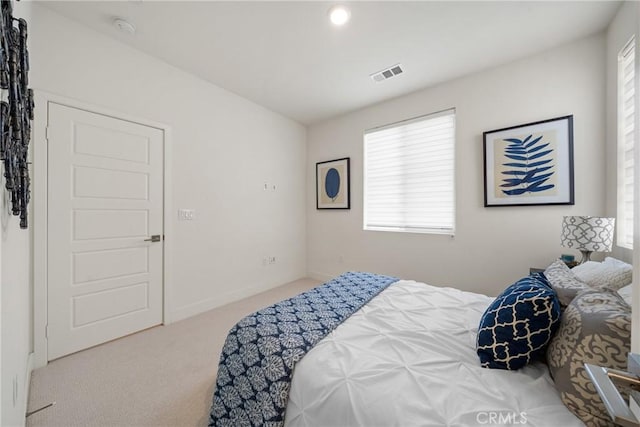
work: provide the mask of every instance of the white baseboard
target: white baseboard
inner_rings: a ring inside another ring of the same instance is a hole
[[[267,286],[264,285],[252,286],[221,295],[215,298],[211,298],[178,308],[170,313],[169,321],[165,320],[165,324],[171,323],[191,317],[216,308],[269,290],[283,285],[285,283],[275,283]],[[300,278],[291,281],[299,280]]]
[[[307,277],[324,282],[326,282],[336,277],[336,275],[332,275],[318,272],[307,272]]]
[[[31,376],[33,370],[34,362],[34,353],[32,352],[27,356],[26,371],[24,377],[25,382],[22,386],[23,393],[22,397],[23,397],[21,404],[21,409],[23,416],[22,418],[23,422],[22,427],[26,426],[26,418],[30,388]]]
[[[176,309],[171,312],[169,318],[165,320],[165,324],[173,323],[196,315],[210,310],[222,305],[224,305],[219,298],[210,298],[208,299],[184,306]]]

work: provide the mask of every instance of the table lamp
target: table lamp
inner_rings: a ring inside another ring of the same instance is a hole
[[[562,246],[579,250],[582,254],[581,264],[590,260],[591,252],[607,252],[611,251],[612,247],[615,223],[615,218],[596,217],[586,216],[564,216],[562,227],[562,231],[561,242]]]

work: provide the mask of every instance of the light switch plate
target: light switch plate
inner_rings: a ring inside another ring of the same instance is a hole
[[[181,220],[194,220],[195,218],[195,211],[192,209],[179,209],[178,212],[178,219]]]

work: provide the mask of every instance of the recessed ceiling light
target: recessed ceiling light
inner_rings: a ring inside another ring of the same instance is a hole
[[[133,24],[132,24],[126,20],[121,18],[113,18],[113,23],[116,28],[122,32],[132,35],[134,35],[136,31],[136,29]]]
[[[337,26],[341,26],[348,22],[350,18],[350,11],[345,6],[337,5],[330,8],[328,13],[330,20],[333,24]]]

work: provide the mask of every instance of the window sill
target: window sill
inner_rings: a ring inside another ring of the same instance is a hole
[[[404,233],[423,234],[446,235],[453,237],[455,236],[455,229],[442,229],[410,228],[381,227],[370,227],[363,227],[363,231],[376,231],[389,232]]]

